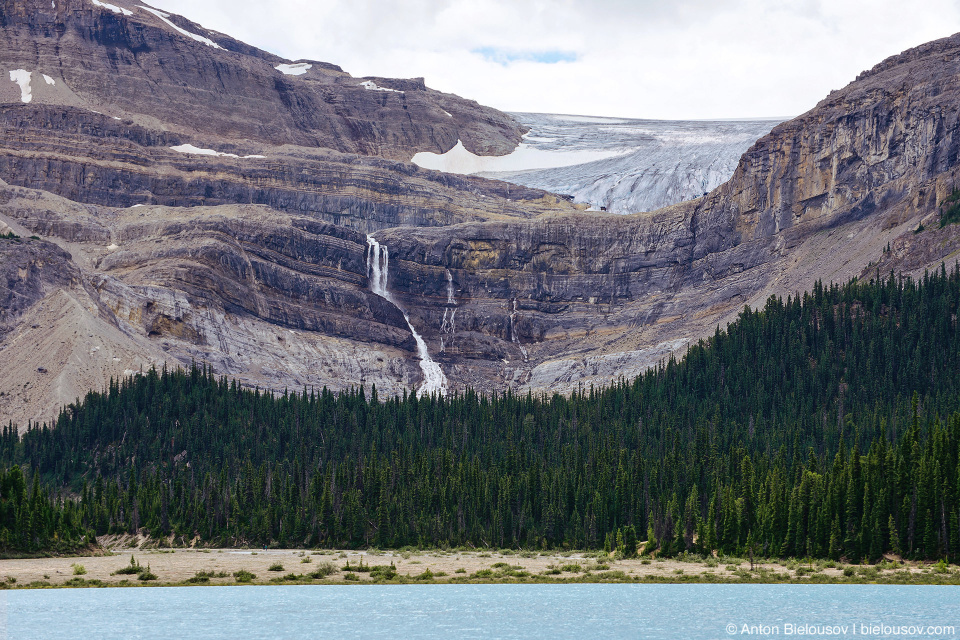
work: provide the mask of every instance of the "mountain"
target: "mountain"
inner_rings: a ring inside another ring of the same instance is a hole
[[[776,127],[747,150],[730,180],[704,197],[652,212],[624,217],[582,213],[523,221],[461,225],[457,228],[393,228],[379,235],[403,259],[397,269],[434,283],[431,287],[407,286],[411,299],[443,301],[433,291],[442,285],[441,269],[450,269],[454,280],[471,299],[459,307],[457,321],[474,328],[483,322],[501,327],[502,345],[516,335],[519,343],[509,353],[511,373],[521,388],[564,390],[633,375],[731,319],[746,304],[759,307],[769,295],[810,291],[817,280],[841,282],[890,270],[916,274],[960,255],[956,226],[939,227],[940,207],[956,185],[957,162],[958,94],[953,88],[960,70],[960,35],[919,47],[884,61],[806,113]],[[440,303],[422,313],[426,324],[439,327]]]
[[[0,415],[18,423],[51,417],[59,405],[145,367],[200,362],[247,385],[268,389],[375,386],[385,396],[434,381],[430,388],[559,391],[634,375],[773,294],[809,290],[817,279],[840,281],[892,270],[918,273],[960,250],[955,226],[938,227],[939,209],[956,182],[960,36],[940,40],[887,60],[799,117],[775,127],[744,152],[729,180],[706,195],[655,211],[622,216],[595,212],[544,190],[419,168],[409,160],[456,151],[466,157],[509,157],[531,126],[504,113],[426,88],[422,80],[358,79],[325,62],[283,60],[183,19],[130,1],[0,2],[0,234],[19,235],[0,240]]]
[[[366,233],[397,224],[442,225],[574,209],[546,192],[500,183],[424,171],[402,161],[425,149],[441,150],[459,141],[478,153],[512,150],[525,130],[507,115],[425,87],[422,80],[355,79],[328,63],[283,60],[172,15],[134,3],[96,3],[85,1],[0,3],[0,177],[0,234],[12,229],[24,239],[3,246],[8,301],[0,317],[4,361],[16,364],[0,370],[0,415],[19,421],[49,417],[48,412],[117,376],[154,365],[207,361],[253,385],[269,388],[331,385],[334,389],[375,382],[388,394],[417,385],[416,345],[400,312],[367,288]]]
[[[730,178],[742,154],[758,139],[770,131],[776,122],[771,120],[717,121],[668,121],[520,113],[513,113],[512,117],[529,129],[517,150],[505,156],[485,158],[478,175],[571,196],[575,202],[589,204],[592,209],[624,214],[651,211],[704,195]],[[441,161],[448,156],[439,156],[429,164],[427,153],[420,153],[413,160],[422,166],[448,170]]]
[[[0,57],[12,83],[4,83],[0,101],[52,105],[103,114],[145,127],[187,135],[211,136],[257,144],[315,147],[407,160],[415,152],[451,146],[459,139],[475,153],[496,154],[513,150],[523,130],[510,117],[467,100],[427,89],[422,79],[353,78],[336,65],[312,60],[289,61],[145,4],[123,0],[111,3],[88,0],[0,1],[0,27],[4,32]]]

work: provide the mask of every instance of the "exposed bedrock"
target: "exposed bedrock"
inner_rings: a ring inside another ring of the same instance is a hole
[[[0,237],[0,341],[17,326],[25,312],[52,291],[78,284],[81,278],[79,269],[72,263],[70,255],[52,243],[28,238],[15,239]],[[0,235],[6,235],[10,228],[3,225],[7,230],[0,229]]]
[[[516,148],[525,129],[506,114],[459,97],[426,88],[423,79],[354,78],[334,64],[302,60],[309,68],[294,75],[275,68],[288,61],[177,16],[149,11],[138,3],[120,0],[112,4],[119,12],[86,0],[5,0],[0,3],[0,23],[5,35],[0,41],[0,59],[4,67],[45,74],[58,83],[46,94],[39,90],[34,100],[74,104],[117,116],[166,123],[177,131],[278,145],[288,144],[408,160],[418,151],[443,152],[453,147],[459,138],[474,153],[500,156]],[[20,94],[9,92],[0,102],[17,100]]]
[[[892,242],[901,256],[923,246],[923,266],[933,266],[957,252],[955,228],[912,234],[921,220],[935,227],[939,205],[957,182],[960,37],[955,37],[923,46],[884,63],[795,120],[777,127],[745,153],[732,179],[703,198],[652,213],[621,217],[578,214],[534,220],[464,224],[442,228],[390,229],[378,235],[395,257],[394,285],[434,346],[479,360],[522,359],[532,370],[553,360],[630,352],[646,359],[646,350],[665,343],[684,344],[732,317],[744,303],[762,304],[764,296],[807,290],[816,279],[841,280],[869,273],[889,259],[885,247]],[[448,269],[457,295],[456,337],[443,333]],[[540,382],[558,388],[560,377]]]
[[[192,138],[126,123],[79,108],[32,105],[0,105],[0,178],[12,184],[48,191],[78,202],[124,207],[140,204],[160,204],[170,206],[213,206],[223,204],[264,204],[276,209],[366,231],[399,225],[431,226],[501,217],[530,217],[544,212],[575,211],[574,205],[542,191],[480,178],[456,176],[420,169],[414,165],[376,158],[342,154],[333,151]],[[170,148],[189,143],[196,147],[241,157],[215,156],[178,152]]]
[[[959,254],[957,226],[938,229],[938,208],[957,182],[960,37],[938,41],[888,60],[793,121],[778,126],[745,153],[732,179],[705,197],[654,212],[627,216],[590,214],[542,191],[417,169],[389,148],[411,150],[453,125],[417,115],[412,95],[440,99],[417,85],[376,79],[356,88],[357,100],[375,100],[382,125],[367,131],[342,72],[317,64],[302,76],[279,75],[274,80],[328,88],[345,102],[330,122],[352,122],[361,133],[325,142],[331,149],[306,148],[330,132],[317,123],[293,124],[300,105],[280,112],[244,93],[238,79],[265,78],[282,62],[185,21],[175,24],[220,44],[221,50],[185,37],[125,0],[118,0],[134,17],[95,12],[84,2],[68,2],[32,21],[18,4],[0,1],[1,19],[24,49],[5,43],[1,55],[51,74],[49,40],[68,47],[105,42],[76,32],[75,19],[93,33],[106,28],[121,43],[109,64],[126,101],[136,85],[127,58],[132,55],[168,96],[134,114],[89,106],[107,83],[102,60],[69,63],[102,84],[88,91],[72,79],[62,104],[43,100],[46,82],[37,86],[36,102],[22,103],[16,82],[0,110],[0,178],[16,186],[0,184],[0,220],[22,236],[35,234],[59,245],[27,240],[0,247],[0,272],[5,278],[3,361],[30,363],[0,381],[12,385],[38,367],[59,372],[12,396],[2,415],[36,417],[41,402],[72,401],[79,380],[89,387],[149,364],[203,361],[249,385],[273,389],[374,384],[387,395],[420,385],[417,346],[400,310],[370,290],[367,232],[389,250],[388,288],[455,389],[564,391],[634,375],[735,317],[744,304],[760,306],[768,295],[807,291],[817,279],[842,281],[891,267],[916,272]],[[217,106],[196,123],[164,123],[177,99],[186,112],[212,93],[240,104],[235,119],[217,124]],[[402,140],[385,134],[402,91],[414,126]],[[466,127],[454,104],[436,116]],[[199,65],[196,76],[179,76],[171,70],[187,63]],[[127,45],[140,33],[148,49]],[[51,78],[67,83],[67,71]],[[343,149],[381,156],[349,155]]]

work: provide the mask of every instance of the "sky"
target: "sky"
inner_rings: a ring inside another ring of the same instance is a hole
[[[662,119],[779,118],[799,115],[883,59],[911,47],[960,31],[960,0],[869,0],[403,0],[154,0],[153,5],[292,60],[311,59],[335,63],[355,76],[425,77],[428,87],[459,95],[502,110]]]

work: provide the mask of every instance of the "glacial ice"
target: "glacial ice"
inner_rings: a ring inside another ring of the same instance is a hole
[[[548,169],[582,164],[629,153],[629,149],[545,151],[522,142],[512,153],[504,156],[477,156],[466,149],[459,139],[457,144],[445,153],[420,152],[414,155],[411,161],[423,168],[458,174],[471,174],[489,172],[513,172],[537,169]]]
[[[479,175],[573,196],[575,202],[590,204],[593,211],[602,208],[615,213],[629,213],[653,210],[703,195],[729,179],[735,170],[742,154],[758,139],[770,131],[777,122],[773,120],[733,121],[665,121],[542,114],[512,113],[517,121],[530,128],[521,145],[544,154],[560,155],[573,152],[591,152],[607,149],[625,149],[625,153],[588,162],[543,168],[510,169],[486,168]]]

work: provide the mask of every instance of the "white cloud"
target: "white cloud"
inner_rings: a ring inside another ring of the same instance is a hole
[[[411,0],[401,3],[378,0],[274,0],[267,11],[262,3],[249,0],[164,0],[162,8],[291,59],[316,59],[335,63],[356,76],[425,77],[429,86],[506,110],[596,114],[653,118],[713,118],[795,115],[812,107],[832,89],[838,89],[887,56],[960,30],[960,8],[955,0],[927,0],[921,10],[909,10],[901,1],[815,0],[717,0],[552,0]],[[559,59],[551,64],[537,59]]]

